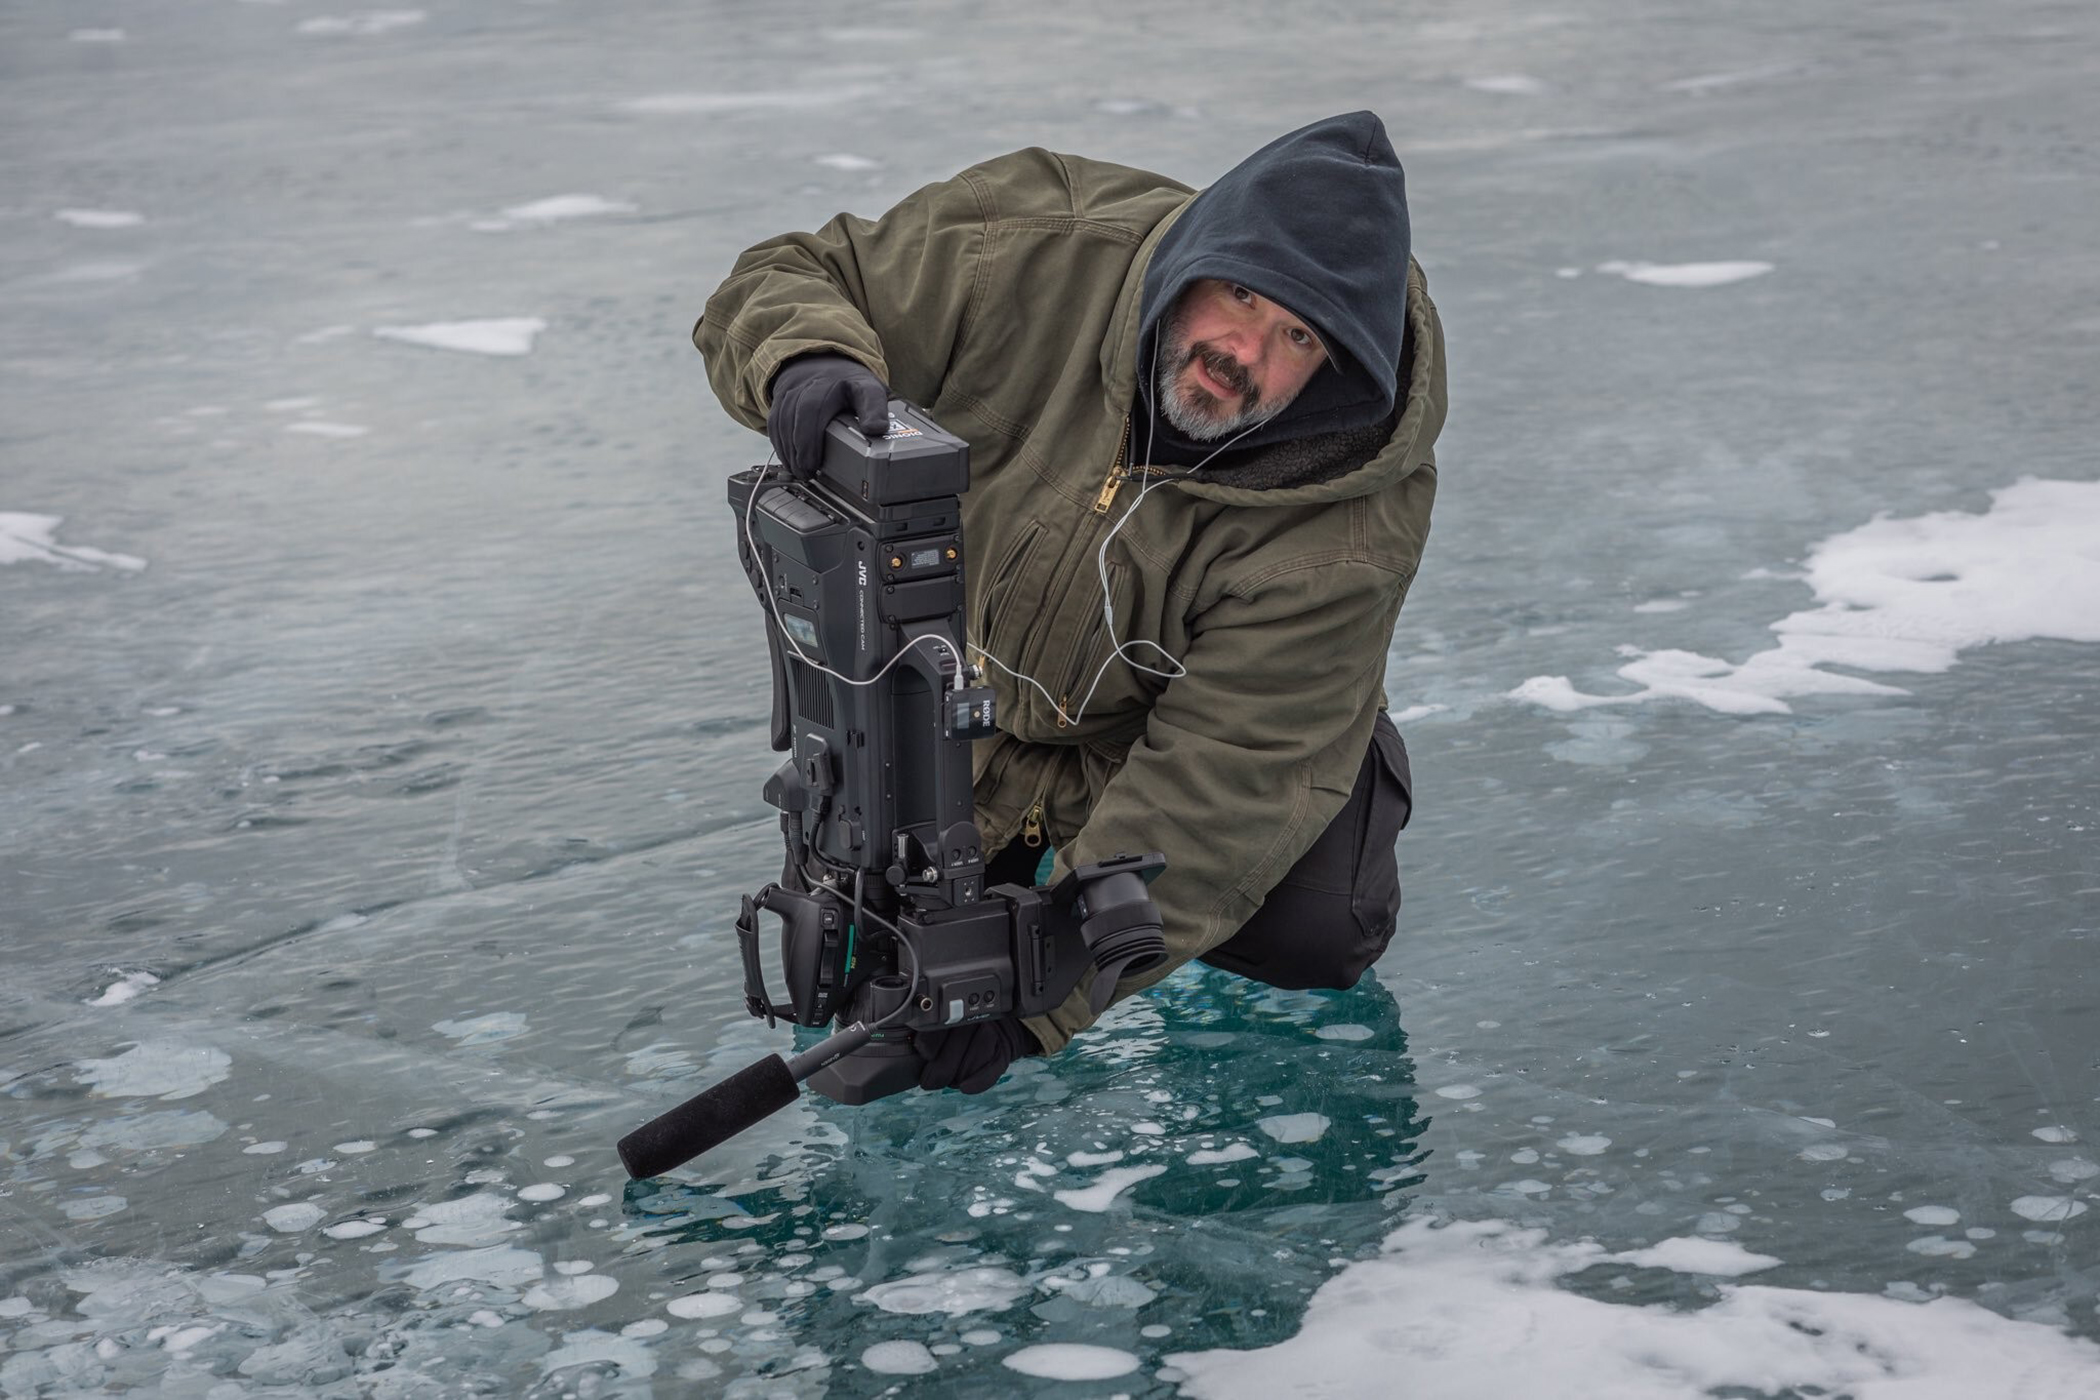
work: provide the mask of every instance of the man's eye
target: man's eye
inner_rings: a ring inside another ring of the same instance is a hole
[[[1302,329],[1294,328],[1289,333],[1292,343],[1299,348],[1310,348],[1315,342],[1309,333]]]
[[[1243,303],[1251,303],[1254,294],[1247,288],[1236,284],[1232,288],[1232,293],[1235,299]]]

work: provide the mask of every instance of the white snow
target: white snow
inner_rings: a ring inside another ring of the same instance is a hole
[[[123,1004],[132,1000],[145,990],[159,984],[160,979],[152,973],[142,971],[124,974],[117,968],[110,971],[119,973],[119,980],[113,983],[94,999],[88,1000],[85,1004],[94,1007],[109,1007]]]
[[[1546,91],[1546,85],[1538,79],[1525,74],[1505,74],[1464,79],[1464,86],[1470,89],[1489,93],[1511,95],[1536,95]]]
[[[285,1151],[288,1145],[284,1140],[269,1140],[254,1143],[242,1148],[242,1152],[247,1155],[273,1155]]]
[[[1531,1395],[1566,1400],[1686,1400],[1726,1386],[1759,1393],[1816,1388],[1862,1400],[1964,1400],[1989,1394],[2065,1400],[2090,1394],[2100,1347],[2037,1323],[2010,1320],[1961,1298],[1914,1304],[1878,1296],[1720,1283],[1718,1302],[1699,1310],[1605,1302],[1562,1289],[1559,1279],[1614,1258],[1593,1242],[1549,1244],[1544,1233],[1494,1221],[1436,1225],[1417,1220],[1388,1236],[1381,1257],[1349,1264],[1314,1295],[1299,1334],[1273,1347],[1172,1354],[1166,1360],[1188,1376],[1181,1391],[1195,1400],[1269,1400],[1279,1395],[1388,1393],[1397,1376],[1411,1394],[1469,1400]]]
[[[628,202],[608,199],[594,194],[565,194],[541,199],[510,207],[502,211],[505,218],[520,222],[541,223],[588,217],[636,212],[636,206]]]
[[[263,1212],[263,1219],[273,1230],[290,1233],[303,1231],[310,1228],[324,1218],[326,1211],[319,1205],[308,1201],[277,1206]]]
[[[1951,1225],[1961,1220],[1959,1211],[1949,1207],[1928,1205],[1906,1209],[1903,1213],[1904,1217],[1916,1224],[1940,1226]]]
[[[479,1248],[440,1251],[420,1260],[403,1273],[404,1280],[418,1290],[429,1290],[466,1280],[478,1280],[505,1287],[523,1287],[537,1282],[544,1274],[544,1259],[539,1253],[511,1246],[492,1246]]]
[[[619,103],[621,110],[642,115],[707,115],[746,111],[803,110],[837,106],[877,94],[878,89],[867,85],[834,84],[818,89],[784,89],[737,92],[671,93],[651,95]]]
[[[2016,1214],[2028,1220],[2040,1222],[2060,1222],[2073,1219],[2087,1212],[2087,1205],[2066,1196],[2029,1195],[2017,1198],[2010,1203],[2010,1209]]]
[[[111,229],[133,227],[145,222],[144,216],[136,212],[126,211],[74,208],[57,210],[52,217],[75,227],[94,229]]]
[[[1074,1210],[1094,1213],[1105,1212],[1117,1196],[1136,1183],[1164,1173],[1168,1168],[1163,1164],[1112,1168],[1104,1172],[1088,1187],[1056,1191],[1052,1194],[1056,1200]]]
[[[375,328],[373,333],[376,337],[432,348],[497,356],[522,356],[531,352],[535,336],[547,327],[547,321],[536,317],[515,317],[430,323],[411,326],[386,326]]]
[[[1760,261],[1726,261],[1674,264],[1657,264],[1635,261],[1614,260],[1598,264],[1596,271],[1622,276],[1627,280],[1648,285],[1678,288],[1701,288],[1725,285],[1750,279],[1774,271],[1774,264]]]
[[[1371,1039],[1374,1033],[1369,1027],[1352,1023],[1341,1023],[1320,1026],[1312,1032],[1316,1038],[1333,1041],[1356,1042]]]
[[[1009,1307],[1030,1290],[1027,1284],[1010,1270],[981,1266],[946,1272],[921,1273],[870,1288],[855,1296],[854,1301],[870,1303],[885,1312],[901,1314],[940,1313],[956,1317],[973,1311],[998,1311]]]
[[[375,1151],[377,1146],[375,1141],[366,1139],[360,1139],[333,1144],[333,1150],[351,1155],[359,1155]]]
[[[432,1029],[459,1041],[462,1046],[473,1046],[504,1040],[523,1033],[528,1025],[524,1013],[502,1012],[433,1023]]]
[[[1482,1091],[1476,1086],[1462,1083],[1439,1087],[1434,1091],[1438,1096],[1448,1099],[1462,1101],[1479,1097]]]
[[[1607,1256],[1610,1261],[1685,1273],[1733,1277],[1777,1266],[1784,1261],[1777,1257],[1752,1252],[1730,1241],[1690,1237],[1673,1237],[1648,1247]]]
[[[1243,1142],[1236,1142],[1220,1149],[1201,1149],[1191,1152],[1185,1159],[1189,1165],[1197,1166],[1227,1164],[1259,1157],[1260,1153],[1252,1146]]]
[[[1992,492],[1992,508],[1982,516],[1950,510],[1904,519],[1885,516],[1817,544],[1809,556],[1807,578],[1822,606],[1792,614],[1772,624],[1781,642],[1739,664],[1684,651],[1620,648],[1632,660],[1616,673],[1642,689],[1617,696],[1578,692],[1565,676],[1534,676],[1508,694],[1562,713],[1598,706],[1680,697],[1729,714],[1789,713],[1788,697],[1816,694],[1905,694],[1896,686],[1819,669],[1829,663],[1867,671],[1941,672],[1952,666],[1962,650],[1992,643],[2044,638],[2088,642],[2100,640],[2100,483],[2027,478]]]
[[[618,1280],[595,1272],[572,1276],[559,1276],[541,1283],[526,1292],[520,1301],[527,1307],[539,1311],[565,1311],[585,1307],[610,1297],[619,1289]]]
[[[907,1339],[877,1343],[866,1348],[861,1355],[861,1364],[870,1371],[889,1375],[916,1375],[930,1373],[938,1368],[937,1360],[924,1344]]]
[[[297,33],[322,36],[371,36],[421,24],[428,18],[426,12],[419,10],[371,10],[344,16],[322,16],[300,22],[296,27]]]
[[[1406,708],[1391,716],[1392,722],[1397,726],[1404,725],[1437,713],[1445,712],[1450,707],[1440,704],[1417,704]]]
[[[77,1062],[77,1081],[92,1085],[93,1096],[114,1098],[153,1097],[170,1100],[192,1097],[228,1077],[231,1058],[223,1051],[168,1041],[132,1042],[122,1054],[106,1059],[90,1059]]]
[[[354,1219],[328,1226],[321,1232],[327,1237],[338,1240],[349,1240],[363,1238],[383,1231],[387,1226],[386,1220]]]
[[[2078,1141],[2077,1134],[2071,1129],[2062,1125],[2050,1125],[2030,1131],[2032,1136],[2044,1142],[2055,1144],[2062,1144]]]
[[[1571,1155],[1582,1156],[1600,1155],[1610,1147],[1613,1139],[1600,1135],[1570,1134],[1557,1140],[1556,1146]]]
[[[535,1183],[521,1188],[517,1194],[521,1200],[534,1203],[549,1202],[559,1199],[566,1193],[566,1188],[558,1183]]]
[[[743,1310],[745,1305],[742,1299],[733,1294],[715,1291],[692,1294],[672,1300],[665,1305],[666,1311],[677,1317],[685,1319],[698,1319],[721,1316]]]
[[[65,517],[0,511],[0,565],[27,562],[50,563],[62,569],[89,571],[105,566],[127,571],[144,570],[148,561],[132,556],[113,553],[86,546],[63,546],[56,543],[54,534]]]
[[[1256,1126],[1264,1133],[1280,1143],[1297,1143],[1315,1141],[1322,1137],[1331,1124],[1331,1119],[1317,1113],[1301,1113],[1267,1117],[1257,1120]]]
[[[1117,1348],[1075,1343],[1050,1343],[1025,1347],[1002,1359],[1004,1366],[1023,1374],[1041,1378],[1070,1381],[1099,1380],[1122,1376],[1136,1370],[1141,1363],[1137,1356]],[[1274,1394],[1303,1393],[1284,1390]]]

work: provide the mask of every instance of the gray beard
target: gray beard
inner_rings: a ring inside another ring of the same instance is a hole
[[[1249,408],[1244,406],[1237,412],[1227,417],[1217,417],[1196,406],[1210,398],[1199,388],[1190,388],[1185,396],[1178,382],[1181,371],[1189,363],[1185,354],[1179,367],[1163,367],[1160,372],[1156,391],[1162,415],[1171,427],[1192,441],[1203,443],[1212,442],[1240,431],[1267,416],[1259,405]]]

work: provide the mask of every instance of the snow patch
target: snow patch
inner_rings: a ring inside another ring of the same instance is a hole
[[[1164,1173],[1168,1169],[1162,1164],[1112,1168],[1103,1172],[1091,1186],[1053,1192],[1054,1199],[1074,1210],[1093,1213],[1105,1212],[1118,1195],[1139,1182]]]
[[[556,1277],[528,1290],[521,1299],[524,1305],[537,1311],[561,1311],[578,1309],[604,1300],[618,1291],[618,1281],[611,1277],[594,1272],[578,1275]]]
[[[44,562],[66,570],[91,571],[104,567],[136,572],[148,566],[144,559],[84,546],[63,546],[56,543],[54,534],[65,517],[0,511],[0,565],[24,562]]]
[[[1227,1164],[1259,1157],[1258,1150],[1246,1143],[1234,1143],[1220,1149],[1201,1149],[1191,1152],[1185,1159],[1189,1165],[1199,1166]]]
[[[1982,516],[1949,510],[1901,520],[1886,516],[1818,543],[1811,552],[1806,576],[1821,605],[1772,623],[1781,643],[1738,664],[1681,650],[1619,649],[1633,659],[1616,673],[1642,688],[1623,695],[1585,695],[1564,676],[1533,676],[1508,695],[1560,712],[1667,698],[1682,698],[1728,714],[1790,713],[1787,698],[1815,694],[1901,695],[1899,687],[1819,669],[1828,663],[1869,671],[1942,672],[1953,666],[1960,651],[1993,643],[2039,639],[2100,642],[2100,518],[2100,483],[2029,478],[1992,492],[1992,507]],[[2069,1141],[2045,1134],[2070,1130],[2054,1127],[2033,1131],[2043,1141]]]
[[[75,227],[94,229],[110,229],[134,227],[144,223],[144,216],[136,212],[92,209],[69,208],[55,211],[53,218]]]
[[[877,1343],[866,1348],[861,1355],[861,1364],[871,1372],[889,1375],[916,1375],[929,1373],[938,1369],[938,1361],[924,1344],[915,1341],[899,1340]]]
[[[1017,1275],[1006,1269],[983,1266],[947,1272],[921,1273],[870,1288],[855,1296],[855,1301],[869,1303],[886,1312],[911,1315],[935,1313],[957,1316],[976,1311],[997,1311],[1010,1307],[1028,1291],[1028,1285]]]
[[[1187,1375],[1182,1394],[1204,1400],[1312,1394],[1379,1394],[1404,1375],[1410,1393],[1445,1396],[1552,1395],[1558,1400],[1677,1400],[1718,1390],[1846,1393],[1859,1400],[2008,1394],[2011,1377],[2021,1395],[2069,1397],[2088,1393],[2100,1347],[2038,1323],[2010,1320],[1963,1299],[1941,1298],[1921,1305],[1874,1296],[1723,1283],[1716,1304],[1694,1311],[1606,1302],[1565,1290],[1558,1280],[1614,1258],[1593,1242],[1549,1244],[1544,1231],[1493,1221],[1436,1225],[1419,1220],[1388,1236],[1381,1257],[1349,1264],[1314,1295],[1299,1334],[1270,1348],[1173,1354],[1165,1359]]]
[[[512,357],[530,354],[535,336],[548,327],[545,319],[534,317],[516,317],[430,323],[412,326],[389,326],[374,328],[375,337],[426,347],[468,353]]]
[[[119,980],[113,983],[95,998],[84,1003],[92,1007],[107,1007],[120,1005],[131,1001],[148,988],[158,985],[160,980],[156,975],[143,971],[126,974],[112,967],[111,972],[119,974]]]
[[[196,1047],[170,1041],[129,1042],[130,1048],[115,1057],[78,1061],[76,1081],[92,1085],[93,1096],[114,1098],[151,1097],[172,1100],[194,1096],[229,1077],[230,1058],[225,1052],[209,1047]]]
[[[1047,1379],[1074,1381],[1109,1379],[1129,1374],[1142,1364],[1137,1356],[1116,1348],[1074,1343],[1051,1343],[1025,1347],[1002,1359],[1005,1366],[1022,1374]],[[1304,1392],[1286,1388],[1271,1393],[1279,1395]]]
[[[1264,1133],[1280,1143],[1296,1143],[1316,1141],[1324,1135],[1331,1123],[1329,1118],[1316,1112],[1266,1117],[1258,1120],[1256,1126]]]
[[[1616,260],[1598,264],[1596,271],[1622,276],[1627,280],[1648,285],[1678,288],[1702,288],[1732,284],[1772,272],[1775,265],[1760,261],[1726,261],[1674,264],[1656,264],[1644,262]]]
[[[294,29],[301,34],[332,37],[346,36],[361,37],[376,35],[422,24],[427,18],[426,12],[419,10],[373,10],[342,16],[322,16],[300,22]]]

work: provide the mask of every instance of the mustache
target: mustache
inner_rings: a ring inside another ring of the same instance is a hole
[[[1256,393],[1248,371],[1231,356],[1210,346],[1207,342],[1199,342],[1191,346],[1188,358],[1190,362],[1201,360],[1206,371],[1219,382],[1240,395],[1250,409],[1255,405]]]

